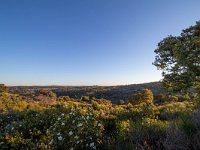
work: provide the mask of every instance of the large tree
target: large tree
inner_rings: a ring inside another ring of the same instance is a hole
[[[158,48],[154,51],[156,54],[155,60],[153,64],[159,69],[162,70],[163,80],[163,82],[164,86],[171,90],[178,91],[190,88],[190,87],[194,87],[198,88],[200,84],[200,21],[195,23],[195,25],[183,30],[180,36],[169,36],[158,43]]]

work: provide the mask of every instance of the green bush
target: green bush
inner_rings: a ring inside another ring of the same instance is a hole
[[[166,149],[178,149],[183,150],[192,149],[196,150],[200,149],[200,142],[199,144],[200,136],[200,112],[198,109],[196,110],[190,114],[187,114],[187,113],[179,117],[177,121],[172,122],[171,126],[167,131],[167,136],[165,140],[165,144],[164,145]]]
[[[95,149],[102,144],[102,135],[104,128],[103,124],[95,117],[93,112],[89,110],[84,110],[78,109],[74,110],[70,110],[63,108],[58,109],[49,109],[40,112],[32,111],[23,112],[19,113],[14,116],[10,115],[2,114],[0,121],[0,149],[6,148],[9,149],[28,149],[58,149],[62,148],[67,149],[70,147],[74,149]]]
[[[145,118],[144,120],[140,122],[136,122],[134,125],[134,129],[132,135],[133,141],[135,144],[136,145],[136,149],[150,149],[154,150],[158,149],[162,149],[164,148],[163,143],[164,145],[164,140],[166,136],[166,132],[168,127],[168,123],[166,122],[160,121],[153,119]]]

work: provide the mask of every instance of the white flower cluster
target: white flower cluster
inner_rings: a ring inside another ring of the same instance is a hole
[[[59,115],[55,116],[55,122],[51,127],[49,133],[50,134],[52,138],[50,140],[49,144],[52,145],[56,145],[65,143],[69,143],[68,148],[68,149],[73,150],[78,148],[84,146],[90,149],[96,149],[97,145],[96,145],[98,137],[100,137],[101,133],[102,126],[103,126],[100,122],[96,120],[95,116],[90,112],[86,111],[84,112],[80,112],[84,110],[80,109],[73,109],[67,114],[68,113],[63,113]]]

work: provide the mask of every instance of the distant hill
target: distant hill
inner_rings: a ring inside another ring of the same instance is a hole
[[[154,94],[162,93],[164,92],[164,88],[162,86],[160,82],[149,82],[151,83],[135,84],[128,85],[110,86],[15,86],[9,87],[10,92],[14,93],[18,93],[22,95],[28,95],[33,94],[38,91],[38,90],[43,89],[51,90],[57,94],[57,96],[68,96],[72,98],[80,98],[83,96],[89,96],[99,98],[104,98],[110,100],[112,100],[114,102],[122,99],[123,100],[128,100],[128,97],[146,88],[151,89]]]

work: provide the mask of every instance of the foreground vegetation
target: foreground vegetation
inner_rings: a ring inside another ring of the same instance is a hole
[[[155,96],[150,90],[146,89],[130,98],[129,102],[120,104],[113,104],[108,100],[85,96],[80,99],[75,99],[65,96],[57,97],[53,92],[42,90],[40,94],[45,99],[53,99],[54,103],[48,103],[45,101],[34,101],[18,94],[12,94],[7,91],[1,91],[0,96],[0,149],[68,149],[72,150],[79,149],[160,149],[199,149],[200,147],[199,141],[200,131],[199,127],[200,125],[200,110],[198,107],[198,96],[188,97],[167,96],[162,94]]]

